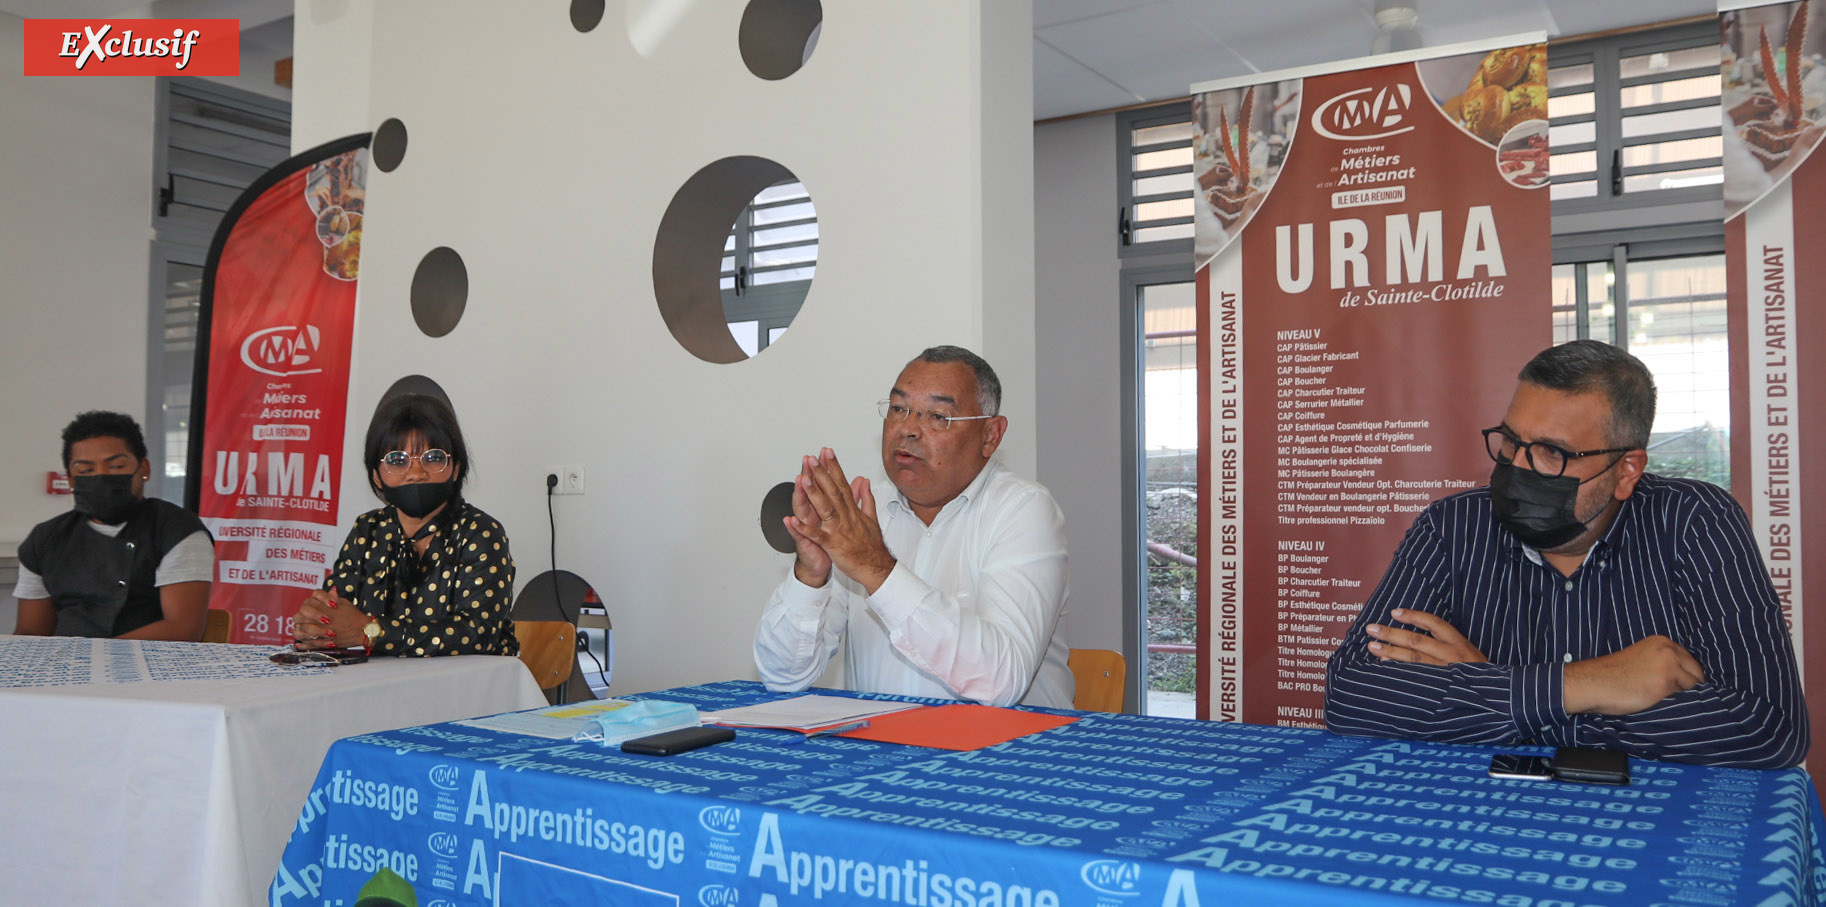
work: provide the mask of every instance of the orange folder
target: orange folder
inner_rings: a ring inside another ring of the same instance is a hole
[[[940,706],[930,706],[873,717],[869,727],[840,733],[836,736],[959,751],[976,750],[1075,722],[1079,717],[1047,714],[973,704],[956,704]]]

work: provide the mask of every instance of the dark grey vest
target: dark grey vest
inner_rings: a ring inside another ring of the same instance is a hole
[[[183,539],[205,526],[194,514],[162,500],[148,498],[115,538],[109,538],[89,528],[87,515],[73,511],[37,525],[19,547],[19,564],[40,576],[57,610],[55,636],[114,637],[160,620],[163,616],[158,589],[154,584],[157,567],[167,553]]]

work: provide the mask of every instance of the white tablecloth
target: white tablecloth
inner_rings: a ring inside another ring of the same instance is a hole
[[[268,884],[330,742],[352,735],[542,706],[546,703],[521,661],[510,657],[464,656],[417,659],[389,658],[334,668],[331,675],[100,684],[0,689],[0,904],[245,905],[265,903]]]

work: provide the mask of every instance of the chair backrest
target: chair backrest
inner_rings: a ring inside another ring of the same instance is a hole
[[[520,645],[519,657],[527,667],[542,690],[555,689],[569,680],[576,660],[576,627],[567,621],[539,621],[515,620],[514,631]]]
[[[1078,710],[1117,713],[1122,712],[1126,681],[1126,660],[1122,654],[1109,650],[1073,649],[1069,652],[1068,665],[1073,674],[1076,687],[1073,706]]]
[[[208,609],[206,616],[206,623],[203,635],[202,641],[210,643],[228,643],[232,622],[232,616],[229,611],[221,609]]]

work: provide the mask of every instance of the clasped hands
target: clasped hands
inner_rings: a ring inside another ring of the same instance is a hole
[[[822,587],[828,580],[833,566],[862,585],[870,595],[885,581],[897,563],[885,546],[868,478],[847,479],[832,449],[825,447],[818,456],[804,456],[791,501],[793,514],[782,519],[796,546],[795,576],[808,587]]]
[[[1569,714],[1594,713],[1625,716],[1651,707],[1675,693],[1692,688],[1705,680],[1703,668],[1683,646],[1666,636],[1652,635],[1614,653],[1566,664],[1563,683],[1563,709]],[[1370,652],[1382,660],[1438,665],[1487,662],[1488,658],[1449,623],[1433,614],[1396,608],[1389,613],[1396,620],[1424,631],[1417,632],[1376,624],[1367,625]]]
[[[364,631],[370,619],[368,615],[352,604],[339,598],[333,590],[316,590],[304,601],[294,619],[295,647],[302,650],[368,646],[368,641]]]

